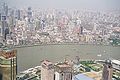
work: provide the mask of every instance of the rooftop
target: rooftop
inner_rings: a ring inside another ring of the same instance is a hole
[[[61,63],[57,64],[58,67],[63,68],[70,68],[71,66],[69,64],[65,63]]]
[[[43,64],[47,66],[52,65],[50,64],[54,64],[53,63],[47,60],[43,60],[42,63]]]
[[[4,47],[2,50],[6,52],[10,52],[14,50],[7,47]]]

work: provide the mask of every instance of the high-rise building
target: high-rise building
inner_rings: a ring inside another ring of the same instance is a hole
[[[40,22],[40,20],[36,20],[35,24],[36,22],[36,30],[37,30],[41,29]]]
[[[8,14],[8,5],[6,4],[4,4],[5,15],[7,16]]]
[[[0,22],[1,20],[1,12],[0,14]]]
[[[6,15],[2,14],[1,19],[2,21],[6,21],[7,19]]]
[[[5,40],[7,34],[9,34],[9,30],[7,20],[8,10],[8,6],[4,3],[2,7],[1,18],[2,26],[1,30],[2,28],[2,35]]]
[[[41,80],[54,80],[54,67],[53,63],[47,60],[44,60],[41,64],[42,68],[41,66]]]
[[[42,19],[41,22],[41,30],[44,30],[45,26],[45,19]]]
[[[1,27],[2,31],[2,35],[5,40],[6,36],[9,32],[8,25],[6,21],[2,21],[2,29]],[[6,32],[5,33],[5,31],[6,31]]]
[[[8,14],[8,5],[5,3],[4,2],[1,8],[2,11],[1,12],[2,15],[7,16]]]
[[[2,23],[0,21],[0,36],[2,36]]]
[[[15,50],[8,49],[0,51],[0,80],[15,80],[16,78],[16,72],[17,74],[16,70],[17,72],[16,68],[17,70],[16,61],[17,60],[16,57],[17,51]]]
[[[31,7],[28,7],[27,15],[28,19],[28,22],[31,22],[32,15],[32,11]]]
[[[104,68],[103,69],[102,80],[112,80],[113,69],[112,65],[111,60],[106,60],[104,64],[103,65]]]
[[[16,10],[15,17],[17,20],[20,20],[20,10]]]
[[[97,23],[94,23],[93,32],[96,32],[97,28]]]
[[[72,66],[66,63],[60,63],[56,65],[55,70],[55,80],[72,80]]]
[[[5,14],[6,17],[8,14],[8,5],[5,3],[4,2],[2,7],[3,7],[2,11],[4,15]]]
[[[10,13],[9,22],[9,31],[12,32],[14,27],[16,26],[15,14],[14,16],[15,12],[15,11],[11,9]],[[17,17],[18,19],[18,16]]]
[[[81,25],[80,29],[80,33],[82,36],[83,32],[83,27]]]

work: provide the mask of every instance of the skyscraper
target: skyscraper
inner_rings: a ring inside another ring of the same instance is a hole
[[[9,33],[9,28],[7,28],[9,27],[5,28],[5,36],[4,36],[6,40],[7,33],[8,35]],[[8,25],[8,24],[7,23],[7,25]]]
[[[31,22],[32,15],[32,11],[31,7],[28,7],[27,18],[28,16],[28,22]]]
[[[2,35],[4,39],[6,39],[6,35],[9,34],[9,30],[8,25],[6,18],[6,16],[4,15],[2,15],[2,29],[1,27],[2,31]]]
[[[111,62],[111,60],[106,60],[104,64],[103,65],[104,68],[103,69],[102,80],[112,80],[113,68]]]
[[[20,10],[16,10],[15,17],[17,20],[20,20]]]
[[[16,61],[16,57],[17,51],[16,50],[6,49],[8,50],[4,50],[0,51],[0,61],[1,59],[0,64],[1,64],[0,67],[0,76],[1,74],[0,80],[15,80],[16,78],[16,68],[17,70]]]
[[[43,20],[45,19],[41,20],[41,30],[44,30],[45,26],[45,20]]]
[[[1,30],[2,28],[1,32],[2,30],[2,34],[1,37],[2,35],[5,40],[7,34],[9,34],[9,30],[7,20],[8,8],[8,6],[4,3],[2,7],[1,18],[2,26]]]
[[[83,32],[83,27],[81,25],[80,29],[80,33],[82,36]]]
[[[0,21],[0,36],[2,36],[2,25]]]
[[[5,40],[7,34],[9,34],[9,30],[7,21],[6,20],[6,16],[2,16],[2,29],[1,27],[2,31],[2,35]]]
[[[38,20],[36,20],[35,24],[36,22],[36,30],[37,30],[41,29],[40,22],[39,18]]]
[[[41,64],[42,68],[41,66],[41,80],[54,80],[54,67],[53,63],[47,60],[44,60]]]
[[[1,12],[0,14],[0,22],[1,20]]]
[[[4,5],[4,10],[6,17],[8,14],[8,5],[4,3],[3,7]]]
[[[2,7],[1,11],[2,9],[1,13],[2,15],[7,16],[8,14],[8,5],[5,3],[3,3]]]

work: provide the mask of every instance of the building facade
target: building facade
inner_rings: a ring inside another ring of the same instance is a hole
[[[60,63],[56,65],[55,70],[55,80],[72,80],[72,68],[69,64],[65,63]]]
[[[113,68],[111,62],[111,60],[106,60],[104,64],[103,65],[103,69],[102,80],[112,80]]]
[[[54,67],[53,63],[47,60],[44,60],[41,64],[41,80],[54,80]]]
[[[4,50],[0,51],[0,77],[1,75],[0,80],[16,80],[16,76],[17,70],[16,71],[17,68],[16,63],[17,65],[16,60],[17,62],[16,56],[16,52],[17,54],[16,50]]]

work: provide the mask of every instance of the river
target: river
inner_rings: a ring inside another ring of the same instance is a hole
[[[34,67],[38,65],[40,65],[41,61],[45,59],[49,60],[53,62],[57,62],[60,61],[58,62],[64,61],[65,58],[73,60],[74,58],[75,60],[75,56],[79,56],[81,60],[86,59],[107,59],[109,58],[120,59],[120,47],[107,46],[97,45],[88,45],[72,44],[64,44],[58,45],[52,44],[54,45],[43,45],[27,47],[21,47],[17,48],[17,60],[18,68],[18,72],[25,70],[29,68]],[[100,55],[102,56],[97,56]]]

